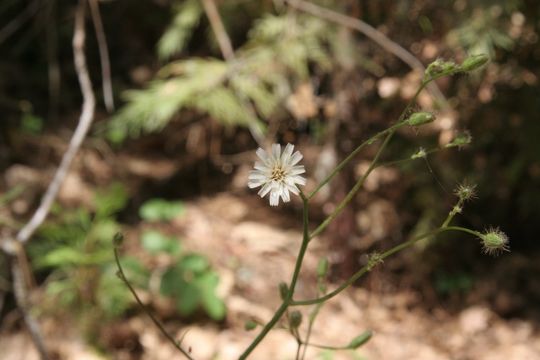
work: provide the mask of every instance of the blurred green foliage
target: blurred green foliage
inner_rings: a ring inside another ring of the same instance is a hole
[[[237,50],[235,60],[229,63],[218,59],[193,57],[171,62],[162,68],[146,89],[126,91],[125,96],[127,103],[113,118],[109,130],[109,138],[113,141],[121,141],[127,136],[138,136],[142,133],[160,130],[179,114],[181,110],[194,110],[207,114],[226,125],[254,126],[263,131],[265,122],[283,105],[283,100],[292,93],[294,87],[298,82],[307,80],[310,73],[310,66],[316,65],[321,71],[330,70],[332,62],[328,52],[335,34],[334,28],[323,21],[311,16],[299,15],[293,19],[285,14],[268,14],[255,21],[245,44]],[[178,8],[179,13],[173,24],[160,40],[160,44],[166,44],[170,37],[179,36],[185,39],[189,31],[193,31],[193,20],[175,22],[179,18],[200,16],[198,6],[189,1]],[[162,56],[173,54],[160,47]],[[163,45],[167,50],[171,47]]]
[[[109,319],[123,315],[135,302],[127,287],[116,276],[117,270],[113,255],[113,237],[119,231],[121,226],[115,219],[116,214],[127,205],[128,195],[123,185],[115,184],[96,194],[93,211],[83,208],[73,210],[55,207],[53,219],[45,223],[39,232],[37,241],[30,242],[29,251],[35,269],[47,273],[46,290],[52,305],[58,302],[82,316],[91,314],[94,319],[104,318]],[[181,315],[188,316],[202,308],[212,319],[221,320],[225,314],[225,305],[215,292],[219,277],[205,257],[194,253],[182,253],[180,240],[173,236],[167,236],[157,230],[144,230],[140,238],[142,249],[154,256],[165,254],[169,256],[171,265],[161,271],[162,276],[160,294],[173,298]],[[184,212],[183,204],[178,201],[168,201],[161,199],[150,199],[140,209],[141,216],[146,222],[168,221]],[[134,287],[148,290],[150,277],[154,269],[132,256],[123,256],[120,260],[127,278]]]

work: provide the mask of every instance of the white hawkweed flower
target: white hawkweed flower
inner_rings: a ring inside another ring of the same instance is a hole
[[[290,198],[289,191],[298,196],[299,190],[296,185],[306,185],[306,179],[300,175],[306,172],[303,165],[297,165],[303,157],[301,153],[297,150],[293,155],[294,146],[288,143],[281,154],[281,144],[272,144],[270,154],[261,148],[255,152],[261,161],[256,161],[254,167],[249,176],[248,187],[253,188],[262,187],[257,194],[262,198],[270,193],[269,201],[271,206],[278,206],[280,196],[284,202],[289,202]]]

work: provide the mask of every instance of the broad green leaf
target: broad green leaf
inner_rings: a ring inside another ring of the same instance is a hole
[[[178,239],[174,236],[170,237],[165,235],[158,231],[154,230],[146,230],[142,235],[141,240],[143,248],[153,254],[161,252],[165,252],[174,255],[178,255],[180,252],[180,244]]]
[[[139,210],[139,214],[141,218],[147,221],[166,221],[170,220],[183,213],[185,209],[184,204],[180,201],[169,201],[162,199],[151,199],[143,204]]]

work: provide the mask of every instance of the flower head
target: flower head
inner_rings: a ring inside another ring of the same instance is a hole
[[[303,165],[297,165],[303,157],[301,153],[297,150],[293,155],[294,146],[288,143],[281,154],[281,144],[272,144],[271,152],[269,153],[260,148],[255,152],[261,161],[256,161],[254,167],[249,176],[248,187],[253,188],[262,187],[257,194],[262,198],[270,192],[270,206],[278,206],[280,196],[284,202],[289,202],[290,198],[289,191],[297,195],[300,194],[297,185],[305,185],[306,179],[300,175],[306,172]]]

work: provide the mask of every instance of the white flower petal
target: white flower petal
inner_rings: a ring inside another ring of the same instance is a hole
[[[290,201],[290,197],[288,189],[285,187],[284,186],[281,192],[281,196],[284,202],[288,202]]]
[[[262,148],[258,148],[256,152],[257,156],[262,160],[264,164],[270,164],[270,157],[267,152],[263,149]]]
[[[293,184],[286,183],[285,185],[289,191],[296,195],[299,195],[299,191],[297,187]]]
[[[281,156],[281,162],[284,167],[286,167],[289,165],[289,161],[293,152],[295,146],[289,143],[288,143],[285,148]]]
[[[279,163],[281,151],[281,145],[279,144],[272,144],[272,160],[274,161],[274,165]]]
[[[271,206],[275,206],[279,205],[279,193],[275,191],[272,191],[270,194],[270,204]]]
[[[305,169],[303,165],[297,165],[293,167],[287,174],[289,176],[299,175],[305,173]]]
[[[272,190],[272,183],[270,182],[268,182],[259,190],[258,195],[262,198]]]
[[[306,179],[304,177],[297,175],[292,177],[291,176],[292,181],[297,184],[304,185],[306,184]]]
[[[303,155],[298,151],[296,151],[292,156],[290,161],[290,165],[293,166],[297,164],[303,157]]]

